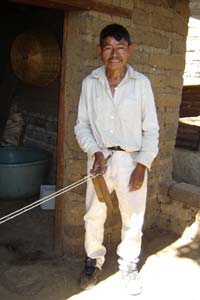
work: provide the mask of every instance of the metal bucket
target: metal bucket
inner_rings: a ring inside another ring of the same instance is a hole
[[[33,148],[23,147],[0,147],[0,198],[11,198],[13,199],[30,197],[40,193],[40,185],[45,183],[45,178],[46,178],[50,161],[50,156],[48,152],[41,150]]]

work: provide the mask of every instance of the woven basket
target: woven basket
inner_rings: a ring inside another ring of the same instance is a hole
[[[60,70],[60,52],[58,43],[55,36],[47,30],[39,30],[23,33],[17,36],[12,45],[11,50],[11,65],[17,77],[24,82],[32,84],[38,86],[43,86],[47,85],[56,79],[59,74]]]

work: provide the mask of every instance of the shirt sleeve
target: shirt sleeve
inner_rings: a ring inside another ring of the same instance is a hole
[[[74,131],[77,139],[78,143],[82,150],[88,154],[88,156],[92,156],[95,152],[100,151],[100,149],[92,133],[89,117],[88,113],[87,96],[87,81],[88,80],[84,79],[82,85],[81,95],[80,96],[78,110],[78,115]]]
[[[141,149],[138,153],[137,158],[136,156],[136,161],[144,165],[150,170],[152,162],[158,153],[158,148],[159,128],[156,110],[155,106],[154,97],[152,90],[150,81],[146,78],[143,80],[142,107],[142,145]]]

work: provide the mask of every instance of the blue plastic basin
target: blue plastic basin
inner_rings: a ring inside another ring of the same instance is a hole
[[[41,150],[33,148],[23,147],[0,147],[0,198],[24,198],[33,196],[40,193],[40,187],[45,181],[47,174],[50,161],[50,156],[48,152]]]

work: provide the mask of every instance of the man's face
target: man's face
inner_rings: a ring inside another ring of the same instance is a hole
[[[131,52],[132,47],[133,46],[128,44],[128,43],[124,38],[119,41],[112,37],[106,37],[103,41],[101,46],[98,47],[98,51],[102,59],[103,64],[109,69],[114,70],[123,68],[127,62],[129,56]]]

